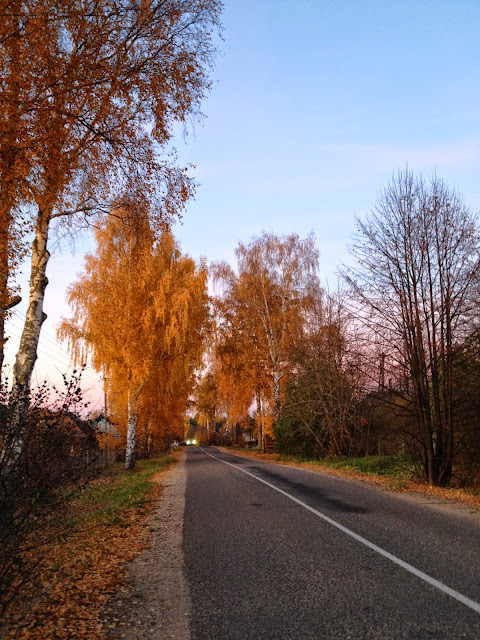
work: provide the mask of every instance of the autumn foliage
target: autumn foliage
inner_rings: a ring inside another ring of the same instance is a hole
[[[313,291],[318,287],[316,276],[318,254],[312,234],[303,240],[296,234],[283,237],[265,233],[247,244],[240,243],[236,250],[237,272],[227,263],[214,264],[212,268],[213,278],[220,290],[215,303],[217,321],[214,370],[217,376],[218,393],[224,410],[235,424],[253,402],[256,406],[258,442],[262,443],[265,429],[279,418],[282,401],[282,388],[291,369],[294,346],[302,333],[305,314],[308,309]]]
[[[43,556],[41,548],[48,536],[42,537],[49,524],[56,523],[60,534],[63,527],[62,515],[71,494],[90,480],[95,471],[91,464],[98,456],[98,444],[95,431],[80,415],[84,408],[80,386],[81,372],[76,372],[71,379],[65,378],[65,388],[57,391],[45,383],[35,391],[25,425],[23,425],[24,445],[15,474],[10,470],[8,453],[15,435],[8,430],[6,417],[8,400],[8,393],[3,387],[0,391],[0,447],[5,454],[0,457],[0,617],[11,601],[25,588],[25,584],[35,579],[38,561]]]
[[[20,344],[13,370],[13,387],[9,420],[17,438],[11,454],[10,467],[16,466],[23,447],[22,425],[28,410],[30,387],[41,328],[46,316],[43,306],[52,226],[68,233],[110,214],[123,192],[150,205],[151,225],[157,234],[164,225],[179,215],[195,188],[192,180],[166,147],[171,137],[173,122],[185,122],[200,115],[200,103],[210,85],[209,75],[215,52],[213,38],[218,31],[221,3],[216,0],[154,0],[150,2],[108,1],[78,3],[72,0],[38,2],[17,0],[0,2],[0,99],[2,106],[0,118],[0,310],[8,304],[14,267],[25,248],[24,228],[33,230],[29,302]],[[2,314],[0,314],[0,346],[3,342]]]
[[[172,234],[166,231],[156,238],[147,217],[143,217],[133,206],[121,209],[96,231],[97,251],[85,259],[85,272],[69,289],[68,298],[74,314],[72,319],[62,321],[58,335],[67,341],[76,359],[82,361],[90,354],[95,368],[106,375],[112,418],[127,437],[127,466],[134,465],[137,437],[142,450],[151,452],[163,446],[171,433],[181,431],[182,417],[193,382],[195,370],[200,365],[208,315],[207,272],[204,264],[197,266],[191,258],[182,254]]]

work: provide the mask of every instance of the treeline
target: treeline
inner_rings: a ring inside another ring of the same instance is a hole
[[[3,349],[7,338],[4,323],[10,309],[20,301],[15,283],[18,266],[29,255],[31,264],[29,300],[22,335],[13,370],[13,379],[0,452],[4,495],[9,493],[25,450],[25,432],[30,405],[30,389],[42,324],[45,319],[44,296],[48,281],[49,244],[52,233],[75,236],[80,230],[104,225],[120,211],[128,211],[153,237],[147,243],[169,243],[163,236],[171,222],[178,218],[196,186],[184,167],[178,166],[169,146],[174,122],[187,123],[200,116],[200,104],[210,85],[209,75],[216,53],[214,41],[222,5],[218,0],[154,0],[147,2],[54,0],[40,3],[33,0],[17,0],[0,2],[0,229],[0,371],[3,363]],[[148,374],[125,374],[132,377],[130,401],[134,408],[139,396],[138,387]],[[177,255],[172,247],[170,257]]]
[[[126,437],[126,465],[132,468],[138,448],[147,455],[180,432],[196,378],[196,419],[207,438],[233,439],[250,432],[263,448],[266,437],[274,437],[281,451],[320,456],[360,455],[398,450],[411,452],[429,483],[477,482],[478,414],[478,221],[457,192],[435,177],[427,181],[406,169],[393,178],[363,222],[359,220],[352,248],[353,266],[342,270],[341,292],[324,292],[318,278],[318,251],[313,237],[263,235],[237,247],[237,265],[213,264],[210,275],[217,294],[207,299],[207,268],[182,254],[169,229],[195,190],[195,183],[167,152],[173,124],[195,118],[210,82],[221,3],[217,0],[129,2],[13,1],[1,6],[0,52],[0,369],[3,361],[4,320],[16,302],[15,275],[21,260],[30,253],[31,265],[29,301],[0,443],[0,496],[6,499],[17,483],[26,441],[31,381],[45,309],[49,237],[54,230],[66,235],[94,226],[98,252],[87,258],[85,272],[69,291],[74,316],[64,321],[59,332],[80,364],[89,353],[106,383],[110,415]]]
[[[200,105],[209,88],[222,3],[218,0],[151,0],[147,3],[128,0],[0,0],[0,372],[4,357],[6,317],[20,300],[16,280],[19,266],[28,257],[30,261],[30,290],[25,320],[8,393],[0,384],[0,583],[0,607],[18,586],[19,576],[29,579],[28,549],[37,544],[36,534],[45,522],[62,513],[68,493],[89,477],[88,462],[98,454],[97,434],[86,420],[78,373],[56,394],[46,387],[31,389],[41,327],[45,320],[44,297],[48,282],[49,245],[52,236],[73,238],[84,229],[97,228],[98,255],[89,257],[84,276],[69,290],[75,316],[60,328],[80,363],[82,349],[90,351],[95,364],[107,380],[112,411],[129,424],[127,467],[135,464],[137,415],[141,412],[142,445],[147,450],[157,447],[155,423],[170,423],[184,410],[194,367],[198,366],[203,338],[206,270],[182,254],[167,229],[178,218],[197,186],[185,167],[179,166],[170,145],[174,123],[188,124],[201,116]]]
[[[425,479],[434,485],[470,484],[479,482],[480,415],[478,409],[480,381],[479,331],[479,240],[477,216],[466,205],[460,195],[435,176],[427,180],[407,169],[400,171],[382,191],[374,207],[364,220],[357,220],[357,231],[351,248],[353,267],[341,267],[342,285],[334,294],[322,290],[317,274],[318,254],[312,235],[302,240],[296,234],[281,237],[266,233],[238,246],[236,270],[224,262],[212,266],[212,277],[218,288],[214,299],[215,329],[210,347],[209,368],[197,387],[197,421],[205,439],[232,443],[254,437],[262,448],[266,437],[275,438],[278,451],[311,456],[358,456],[383,453],[411,453]]]

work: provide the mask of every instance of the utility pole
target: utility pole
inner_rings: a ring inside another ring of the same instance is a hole
[[[380,355],[380,372],[379,389],[382,390],[385,388],[385,362],[386,354],[382,352]]]

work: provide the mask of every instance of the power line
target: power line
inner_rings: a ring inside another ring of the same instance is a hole
[[[66,349],[64,349],[60,342],[47,331],[43,328],[40,334],[38,351],[40,351],[44,356],[52,358],[61,365],[70,368],[72,366],[72,360],[71,356]],[[17,309],[13,311],[13,315],[15,315],[22,321],[27,320],[25,315]],[[92,381],[98,384],[102,380],[99,378],[95,378],[91,375],[85,372],[81,375],[88,378]],[[19,327],[11,321],[11,317],[7,320],[11,325],[21,332],[22,332],[22,328]],[[86,363],[86,366],[93,371],[95,375],[99,375],[90,364]],[[49,342],[59,353],[55,353],[50,345],[45,344],[45,340]],[[20,336],[17,335],[11,331],[11,333],[20,340]],[[64,359],[64,362],[60,361],[58,357]],[[44,352],[48,349],[49,353]]]
[[[52,347],[48,344],[45,344],[42,339],[42,335],[40,333],[39,343],[42,348],[46,349],[50,352],[55,354],[55,355],[60,357],[67,361],[70,366],[71,360],[70,355],[66,352],[57,348],[57,352],[53,351]],[[15,324],[10,321],[10,325],[17,329],[21,334],[22,329]],[[12,332],[12,335],[18,336]]]
[[[46,340],[58,351],[61,356],[66,358],[71,363],[71,355],[62,345],[57,339],[49,336],[51,335],[43,328],[39,337],[39,342],[43,342]],[[9,318],[8,322],[14,327],[21,332],[23,329],[15,324]],[[24,315],[19,312],[15,311],[14,313],[22,320],[22,315],[23,315],[23,320],[27,319]],[[49,349],[53,348],[49,345],[42,344],[44,347]]]
[[[58,363],[62,365],[62,366],[66,366],[70,367],[71,366],[71,362],[66,363],[65,359],[63,362],[56,357],[56,356],[60,354],[56,354],[52,351],[54,350],[50,350],[49,349],[50,353],[48,353],[43,349],[48,349],[48,347],[44,345],[37,347],[37,351],[38,351],[44,355],[53,359]],[[12,331],[8,332],[13,336],[20,340],[21,336],[16,333]]]
[[[57,357],[61,354],[57,354],[51,349],[46,345],[42,345],[37,347],[37,351],[46,357],[51,359],[60,364],[63,368],[67,367],[67,370],[74,366],[70,359],[67,363],[66,358],[62,361]],[[100,379],[96,379],[88,373],[83,372],[81,377],[85,376],[97,384],[102,381]],[[11,335],[17,338],[17,339],[21,339],[21,336],[10,330]]]
[[[46,329],[42,328],[40,335],[40,338],[48,341],[57,347],[61,351],[69,355],[68,352],[56,338],[50,334]],[[13,313],[18,316],[20,320],[25,321],[26,316],[17,310],[14,310]]]
[[[71,360],[69,356],[63,354],[63,352],[61,353],[55,353],[52,348],[48,345],[43,344],[42,343],[41,348],[48,350],[49,352],[53,354],[57,357],[63,358],[66,362],[68,358],[68,366],[70,366],[71,362]],[[21,332],[22,330],[21,328],[16,325],[12,323],[11,322],[11,326],[12,326]],[[21,339],[19,335],[11,331],[10,332],[10,333],[19,339]]]

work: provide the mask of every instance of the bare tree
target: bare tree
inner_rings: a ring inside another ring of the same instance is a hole
[[[455,349],[467,336],[474,311],[474,290],[479,271],[479,244],[475,214],[470,211],[459,194],[434,175],[428,181],[406,169],[398,173],[381,192],[375,206],[364,222],[357,219],[358,232],[351,250],[357,265],[342,272],[351,287],[358,303],[357,314],[377,339],[383,341],[394,364],[405,370],[408,380],[401,392],[411,402],[425,477],[430,484],[444,486],[450,482],[454,457],[453,360]]]
[[[351,366],[348,350],[348,325],[341,296],[328,294],[319,288],[315,296],[302,339],[298,343],[294,355],[295,367],[285,390],[285,401],[282,407],[280,424],[275,428],[280,450],[289,453],[300,453],[317,456],[339,456],[356,454],[358,441],[356,408],[358,404],[357,381]]]

